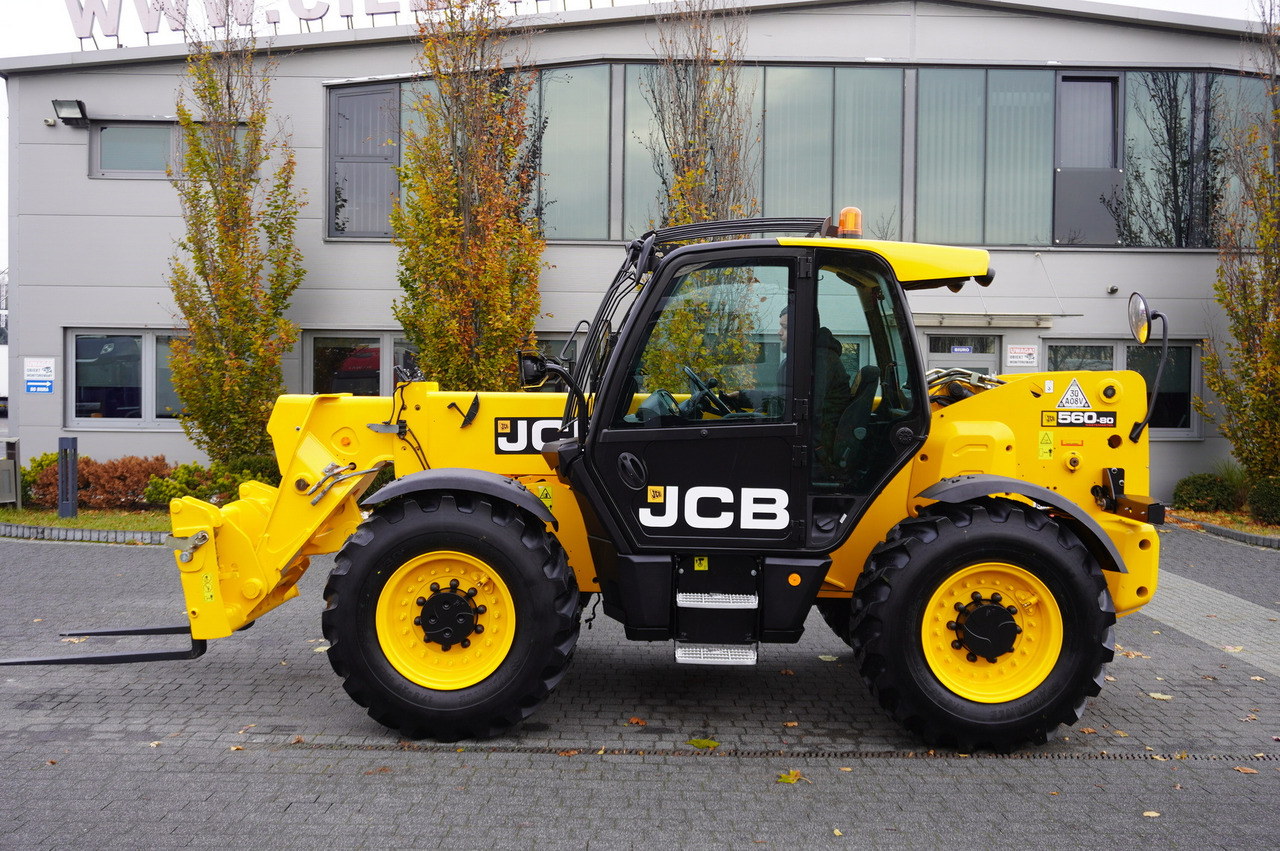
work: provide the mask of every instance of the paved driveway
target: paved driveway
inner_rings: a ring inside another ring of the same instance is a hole
[[[324,656],[318,600],[329,565],[320,559],[302,583],[302,595],[243,634],[211,643],[208,655],[193,661],[124,666],[5,668],[0,676],[0,848],[311,846],[323,841],[337,848],[574,848],[1047,847],[1274,847],[1280,824],[1280,554],[1173,528],[1163,534],[1165,568],[1154,603],[1117,625],[1118,654],[1108,684],[1081,721],[1046,745],[1005,756],[928,753],[877,709],[854,674],[849,651],[815,616],[798,646],[765,646],[755,668],[698,668],[673,664],[669,645],[632,643],[603,614],[583,631],[573,668],[551,700],[526,724],[501,740],[444,745],[399,742],[347,698]],[[181,620],[182,603],[169,553],[160,548],[0,541],[0,656],[131,647],[133,639],[91,639],[71,648],[56,637],[60,628],[171,623]],[[708,753],[686,743],[711,738],[721,745]],[[799,782],[778,783],[779,775],[793,770]]]

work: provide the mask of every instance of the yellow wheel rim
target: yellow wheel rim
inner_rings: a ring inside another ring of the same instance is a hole
[[[925,661],[934,675],[952,693],[975,702],[993,704],[1011,701],[1031,693],[1049,676],[1061,654],[1064,636],[1061,611],[1048,587],[1031,572],[1012,564],[992,562],[972,565],[949,576],[931,596],[924,611],[921,633]],[[970,605],[976,592],[988,601],[997,593],[1002,605],[1017,607],[1013,619],[1022,631],[1014,638],[1012,649],[1000,655],[992,662],[982,657],[970,662],[968,649],[952,647],[959,634],[947,625],[957,620],[956,604]]]
[[[477,684],[492,674],[508,656],[514,637],[516,620],[512,595],[501,577],[484,561],[463,553],[448,551],[436,551],[415,558],[400,566],[387,581],[377,601],[375,623],[379,644],[387,659],[398,672],[417,685],[438,690],[457,690]],[[433,583],[446,594],[454,579],[461,594],[475,588],[475,594],[469,598],[472,605],[484,609],[474,620],[483,630],[466,636],[469,646],[454,643],[447,651],[440,643],[424,641],[424,627],[414,621],[423,615],[422,599],[428,600],[442,592],[432,590]]]

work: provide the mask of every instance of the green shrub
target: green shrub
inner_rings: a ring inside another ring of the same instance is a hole
[[[1270,525],[1280,525],[1280,477],[1266,477],[1253,486],[1249,494],[1248,505],[1251,516],[1258,521]]]
[[[37,504],[33,494],[33,489],[41,472],[50,467],[56,468],[58,461],[58,452],[47,452],[32,458],[26,467],[22,467],[21,474],[22,493],[24,502],[30,502]],[[54,501],[56,505],[56,477],[55,479]]]
[[[269,484],[278,484],[280,478],[278,470],[273,470],[273,475],[260,474],[248,469],[234,469],[226,464],[214,462],[208,468],[194,462],[180,465],[169,472],[167,476],[153,476],[145,489],[147,501],[158,504],[168,504],[171,500],[189,496],[216,503],[228,502],[237,498],[240,484],[249,481],[265,481]],[[240,459],[242,468],[245,459]]]
[[[281,479],[281,474],[275,457],[270,455],[252,455],[248,456],[238,456],[229,460],[226,465],[228,469],[247,475],[250,479],[258,481],[274,486],[278,486]]]
[[[1211,511],[1230,510],[1237,507],[1235,490],[1231,483],[1218,474],[1210,473],[1195,473],[1180,480],[1174,487],[1172,508],[1201,511]]]
[[[1219,463],[1214,469],[1214,473],[1223,479],[1232,492],[1232,501],[1231,510],[1241,510],[1246,505],[1250,488],[1250,484],[1246,470],[1234,460],[1228,459]]]

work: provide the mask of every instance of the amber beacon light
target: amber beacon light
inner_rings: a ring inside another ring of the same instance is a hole
[[[850,206],[842,209],[839,217],[838,232],[838,238],[862,238],[862,211],[857,207]]]

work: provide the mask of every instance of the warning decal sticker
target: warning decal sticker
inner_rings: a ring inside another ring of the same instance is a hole
[[[1067,389],[1056,405],[1057,409],[1091,409],[1092,407],[1087,397],[1079,385],[1078,380],[1073,378]]]

